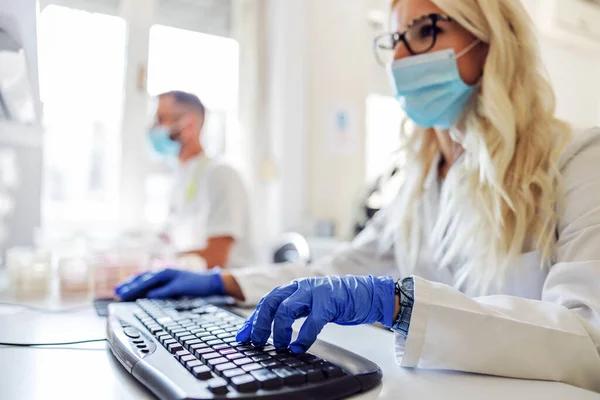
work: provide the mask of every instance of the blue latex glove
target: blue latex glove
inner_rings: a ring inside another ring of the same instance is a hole
[[[395,286],[391,277],[372,277],[346,276],[337,277],[309,278],[295,281],[275,289],[261,299],[255,310],[239,331],[236,338],[240,342],[251,342],[257,346],[264,346],[271,333],[271,327],[273,323],[273,342],[277,349],[289,348],[294,353],[303,353],[309,349],[326,323],[332,322],[342,325],[370,324],[379,322],[388,327],[391,327],[395,305]],[[293,321],[302,317],[307,317],[300,330],[297,340],[290,345]]]
[[[145,297],[153,299],[171,298],[184,296],[195,297],[203,297],[215,295],[224,295],[225,291],[223,281],[221,275],[220,270],[216,269],[206,273],[197,273],[173,269],[166,269],[157,273],[155,272],[144,273],[118,286],[115,290],[116,295],[123,301],[131,301],[141,297]]]

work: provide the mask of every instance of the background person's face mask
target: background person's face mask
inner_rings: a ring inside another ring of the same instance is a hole
[[[390,72],[393,84],[393,88],[402,108],[411,120],[420,126],[427,128],[433,127],[443,129],[448,129],[454,125],[463,112],[475,90],[475,86],[469,86],[462,81],[458,69],[457,60],[480,43],[477,39],[457,56],[453,49],[445,50],[409,57],[395,61],[390,64]]]
[[[174,158],[178,157],[182,147],[180,142],[171,138],[171,131],[168,126],[160,125],[152,127],[148,132],[147,137],[148,141],[152,149],[159,155]]]

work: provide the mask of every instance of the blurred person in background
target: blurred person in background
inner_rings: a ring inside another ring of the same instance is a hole
[[[162,157],[178,162],[176,181],[171,200],[168,223],[162,236],[173,246],[180,256],[194,255],[202,258],[209,269],[217,267],[230,268],[252,265],[255,261],[255,248],[252,235],[251,207],[247,190],[239,173],[221,158],[210,158],[205,154],[201,141],[201,137],[206,115],[205,107],[198,97],[192,94],[180,91],[172,91],[158,95],[158,104],[154,125],[147,134],[152,149]]]
[[[395,345],[389,345],[400,367],[451,370],[525,379],[558,381],[600,392],[600,176],[597,171],[600,158],[600,129],[573,135],[572,128],[555,116],[555,93],[543,73],[533,24],[519,0],[393,0],[391,6],[392,31],[375,39],[376,56],[389,69],[395,93],[406,115],[418,126],[407,136],[405,180],[393,202],[378,213],[347,249],[310,266],[257,267],[211,274],[194,274],[173,270],[143,275],[117,288],[120,298],[229,294],[244,302],[258,305],[237,336],[237,340],[262,347],[273,334],[274,347],[300,353],[307,351],[328,322],[346,325],[381,323],[395,332]],[[293,320],[306,316],[297,338],[292,340]]]

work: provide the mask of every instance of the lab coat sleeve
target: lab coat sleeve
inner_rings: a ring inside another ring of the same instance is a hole
[[[343,246],[334,254],[310,265],[292,264],[266,266],[232,270],[232,274],[236,279],[245,297],[245,305],[254,305],[267,293],[272,289],[295,279],[306,277],[333,275],[388,275],[395,267],[395,261],[392,247],[385,249],[380,242],[385,225],[387,220],[385,214],[392,211],[384,209],[380,211],[360,234],[349,244]]]
[[[600,140],[593,139],[569,160],[562,172],[565,182],[565,196],[559,207],[560,217],[558,233],[557,261],[551,268],[544,285],[541,301],[500,295],[476,298],[469,298],[451,287],[414,277],[415,301],[408,336],[396,335],[396,351],[398,363],[405,367],[464,371],[498,376],[563,382],[600,392],[600,178],[596,169],[600,158]]]
[[[209,176],[207,189],[208,193],[209,207],[207,218],[206,231],[207,238],[222,237],[231,237],[236,240],[244,235],[244,227],[248,220],[248,215],[249,209],[247,192],[242,180],[237,171],[228,165],[217,165]]]

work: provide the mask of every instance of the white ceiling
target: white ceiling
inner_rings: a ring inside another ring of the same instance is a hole
[[[174,27],[227,37],[231,36],[231,26],[232,0],[159,0],[159,8],[157,14],[157,23]],[[97,12],[112,15],[118,15],[121,0],[39,0],[41,10],[49,4],[55,4],[92,12]]]

